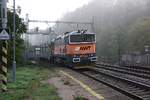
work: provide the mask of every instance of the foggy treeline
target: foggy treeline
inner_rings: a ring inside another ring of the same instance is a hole
[[[150,1],[148,0],[97,0],[93,0],[89,4],[82,6],[84,7],[79,8],[72,12],[70,12],[64,15],[61,19],[61,20],[66,21],[74,21],[89,22],[94,21],[94,31],[97,35],[97,53],[99,57],[101,56],[109,58],[115,60],[113,61],[117,61],[118,57],[123,54],[132,53],[144,53],[145,47],[144,49],[145,46],[150,44]],[[59,30],[64,31],[68,31],[72,30],[77,29],[77,27],[72,25],[72,26],[61,24],[55,26],[59,26]],[[79,25],[78,28],[83,28],[88,27],[83,25]],[[89,31],[90,29],[88,25]]]

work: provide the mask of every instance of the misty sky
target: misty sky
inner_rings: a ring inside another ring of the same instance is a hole
[[[20,7],[21,5],[22,11],[20,16],[23,18],[25,18],[25,16],[28,12],[29,16],[30,19],[47,20],[58,20],[66,13],[74,10],[79,7],[83,6],[83,5],[88,3],[89,2],[93,0],[16,0],[16,8],[19,4]],[[13,6],[12,5],[13,0],[9,0],[9,4],[7,5],[9,5]],[[33,24],[29,26],[33,27],[31,26],[35,27],[37,26],[37,22],[35,25]],[[46,24],[43,24],[41,28],[43,28],[47,26]]]

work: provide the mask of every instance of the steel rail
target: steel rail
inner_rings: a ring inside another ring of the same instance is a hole
[[[145,84],[134,81],[129,79],[123,78],[113,75],[112,75],[108,73],[104,73],[101,71],[99,71],[95,69],[90,69],[90,72],[91,70],[93,74],[93,72],[99,75],[107,76],[108,77],[114,80],[114,81],[116,80],[120,80],[118,81],[124,82],[124,84],[128,85],[126,84],[131,84],[136,87],[138,87],[139,91],[147,91],[145,92],[144,92],[145,94],[148,90],[149,93],[150,91],[150,86]],[[123,88],[121,88],[109,82],[105,81],[102,79],[100,79],[97,77],[92,76],[89,72],[89,75],[88,73],[84,73],[88,71],[84,71],[82,72],[80,72],[80,73],[85,75],[91,78],[104,84],[122,93],[136,100],[145,100],[145,98],[144,98],[141,96],[140,96],[143,92],[139,93],[140,95],[137,95],[135,91],[135,93],[133,93],[130,91],[126,90]],[[126,87],[130,87],[129,85]],[[133,89],[135,89],[134,87]]]
[[[118,91],[123,94],[125,94],[125,95],[137,100],[143,100],[143,98],[130,92],[126,90],[122,89],[121,88],[114,85],[101,79],[99,79],[87,73],[81,72],[80,73],[93,79],[101,83],[114,89]]]
[[[118,72],[132,75],[143,78],[148,79],[150,79],[150,73],[139,72],[135,70],[134,71],[129,69],[126,69],[121,67],[117,67],[105,66],[100,66],[96,65],[95,67],[108,70],[114,71]]]

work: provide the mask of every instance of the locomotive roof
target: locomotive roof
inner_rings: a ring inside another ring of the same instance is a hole
[[[80,34],[96,34],[88,31],[87,31],[84,33],[76,31],[74,31],[67,34],[71,35]]]
[[[69,35],[73,35],[86,34],[96,34],[88,31],[84,31],[86,32],[84,34],[83,31],[73,31],[71,32],[67,32],[57,36],[53,41],[60,38],[63,38]]]

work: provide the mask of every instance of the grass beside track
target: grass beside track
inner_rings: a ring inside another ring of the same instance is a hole
[[[57,89],[52,85],[48,84],[47,80],[51,77],[55,75],[56,75],[55,70],[53,69],[37,66],[39,65],[29,64],[31,65],[19,66],[17,69],[17,74],[16,72],[17,78],[15,83],[9,83],[7,84],[8,88],[8,91],[4,93],[0,93],[0,100],[61,100],[58,95],[57,93]],[[9,74],[9,80],[10,78],[10,72]]]

